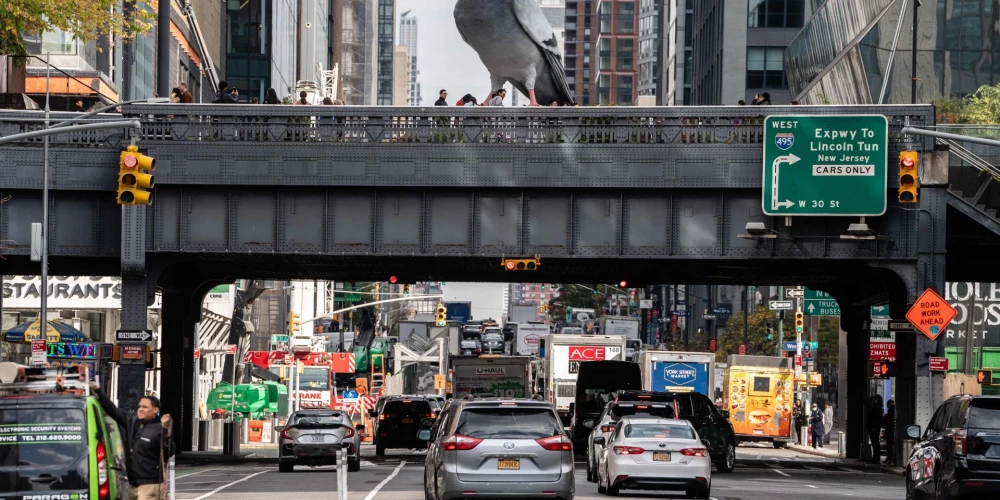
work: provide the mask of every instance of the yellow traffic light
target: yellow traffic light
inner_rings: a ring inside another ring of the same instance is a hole
[[[804,316],[803,312],[799,311],[795,313],[795,325],[796,333],[802,333],[804,330]]]
[[[289,334],[297,333],[300,329],[300,318],[299,314],[293,311],[289,311],[288,326],[288,330]]]
[[[539,307],[539,312],[543,313],[547,313],[548,309],[548,308],[547,304],[540,304]]]
[[[436,326],[442,327],[447,325],[447,312],[446,307],[442,304],[438,302],[435,313]]]
[[[139,153],[137,147],[130,145],[120,156],[120,168],[118,180],[117,203],[123,205],[151,204],[152,195],[148,190],[153,188],[153,176],[149,173],[155,169],[155,159]]]
[[[527,258],[525,259],[502,259],[501,266],[508,271],[532,271],[540,267],[540,258]]]
[[[899,203],[914,204],[918,202],[918,198],[919,176],[918,171],[919,153],[912,151],[904,151],[899,153],[899,178],[898,199]]]

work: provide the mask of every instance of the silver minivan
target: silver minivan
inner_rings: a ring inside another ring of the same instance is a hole
[[[429,430],[421,430],[417,436],[429,442],[425,464],[424,483],[426,499],[449,500],[471,496],[496,498],[511,497],[528,497],[573,500],[575,492],[573,446],[561,425],[553,404],[541,401],[522,399],[472,399],[458,400],[448,407]]]

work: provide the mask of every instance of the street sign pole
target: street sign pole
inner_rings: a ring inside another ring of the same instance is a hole
[[[784,342],[783,333],[783,327],[784,311],[778,311],[778,351],[777,355],[781,357]],[[783,299],[785,296],[784,287],[779,285],[779,291],[778,296]]]

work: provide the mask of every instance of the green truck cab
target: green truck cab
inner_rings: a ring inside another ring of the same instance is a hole
[[[234,389],[231,383],[221,382],[209,392],[206,405],[208,411],[213,412],[217,410],[236,411],[237,418],[248,418],[252,420],[260,420],[269,415],[288,415],[288,393],[286,385],[266,381],[258,384],[237,384]],[[235,394],[235,405],[232,399]]]

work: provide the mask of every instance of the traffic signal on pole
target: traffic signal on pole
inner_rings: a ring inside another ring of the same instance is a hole
[[[767,339],[772,341],[773,337],[773,324],[771,321],[767,321],[766,323],[766,327]]]
[[[502,259],[501,266],[508,271],[530,271],[537,270],[540,266],[540,258],[527,258],[525,259]]]
[[[300,318],[299,314],[293,311],[289,311],[288,326],[288,330],[289,334],[293,334],[298,332],[300,328]]]
[[[904,151],[899,153],[899,178],[898,199],[899,203],[914,204],[918,202],[918,188],[919,180],[918,171],[919,153],[912,151]]]
[[[796,333],[801,334],[804,330],[804,313],[798,310],[795,314],[795,325]]]
[[[438,302],[435,313],[436,326],[442,327],[447,325],[447,314],[446,307],[442,304]]]
[[[154,181],[151,173],[155,167],[155,159],[139,153],[137,147],[130,145],[120,156],[120,167],[118,180],[117,203],[121,205],[129,205],[152,204],[152,194],[149,190],[153,188]]]
[[[548,306],[545,304],[540,304],[539,307],[539,312],[542,313],[547,313],[548,309]]]

